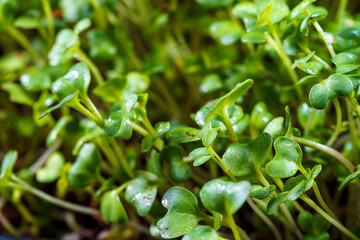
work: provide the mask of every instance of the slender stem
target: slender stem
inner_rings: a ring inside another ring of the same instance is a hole
[[[121,185],[117,188],[116,187],[116,191],[117,195],[121,193],[125,188],[133,182],[133,180],[130,180],[126,182]]]
[[[325,209],[326,212],[334,218],[336,219],[336,217],[335,215],[332,211],[327,205],[323,199],[319,189],[315,181],[314,180],[312,187],[314,191],[316,197],[322,208]],[[299,169],[306,178],[306,179],[310,179],[310,176],[306,170],[301,166],[300,169]]]
[[[116,155],[118,158],[121,164],[125,171],[131,178],[135,178],[135,175],[131,168],[122,151],[119,146],[114,137],[108,137],[110,143],[115,151]]]
[[[340,21],[344,14],[346,10],[348,2],[348,0],[340,0],[340,1],[336,15],[336,22],[338,26],[340,22]]]
[[[238,228],[236,224],[232,215],[231,214],[227,214],[227,215],[226,219],[228,223],[230,228],[232,231],[235,238],[235,240],[241,240],[240,234],[239,233]]]
[[[102,118],[100,119],[97,117],[91,112],[87,109],[81,104],[78,102],[74,103],[76,104],[71,104],[71,108],[72,107],[76,110],[83,114],[87,117],[92,120],[98,125],[101,127],[105,126],[103,125],[105,124],[103,119]]]
[[[336,126],[334,131],[330,138],[327,142],[326,145],[328,146],[332,146],[336,140],[341,130],[342,122],[342,113],[340,104],[338,98],[336,98],[333,100],[334,108],[335,106],[336,116]]]
[[[91,100],[87,95],[84,100],[84,103],[96,117],[97,118],[99,119],[99,122],[104,121],[103,118],[98,110]]]
[[[90,2],[93,8],[94,8],[95,18],[97,22],[97,24],[101,29],[105,29],[107,24],[106,22],[106,18],[103,13],[101,6],[98,0],[90,0]]]
[[[13,236],[18,237],[20,236],[20,234],[14,227],[7,219],[1,211],[0,212],[0,223],[3,227],[9,234]]]
[[[251,198],[248,197],[246,200],[249,205],[256,214],[267,224],[274,234],[277,240],[282,240],[282,236],[281,236],[280,232],[270,219],[261,211],[251,199]]]
[[[88,215],[98,215],[100,214],[98,210],[80,205],[68,202],[61,199],[56,198],[52,196],[33,187],[20,179],[13,174],[11,177],[12,180],[20,184],[21,185],[20,190],[23,190],[33,194],[38,197],[55,205],[63,208],[71,210],[76,212],[81,213]]]
[[[285,217],[289,223],[291,231],[300,239],[301,239],[302,235],[300,230],[298,229],[294,219],[293,218],[288,209],[283,202],[282,204],[281,202],[280,207],[283,212]],[[270,185],[263,175],[260,171],[261,170],[255,170],[257,176],[259,181],[266,187]],[[277,195],[277,194],[278,193],[274,192],[269,196],[272,197],[273,197]]]
[[[359,112],[360,107],[356,99],[350,97],[350,103],[349,103],[348,99],[346,102],[348,118],[350,129],[351,138],[352,144],[352,149],[354,156],[353,156],[355,161],[353,161],[359,163],[359,158],[358,143],[357,145],[358,139],[358,134],[356,130],[355,122],[353,117],[351,109],[351,105],[352,105],[355,110],[360,117],[360,110]]]
[[[35,174],[37,170],[43,166],[51,155],[56,151],[58,150],[62,143],[63,142],[59,139],[57,139],[51,146],[51,147],[46,150],[29,168],[29,172],[32,174]]]
[[[12,38],[16,41],[30,54],[33,59],[38,65],[42,65],[43,63],[43,61],[41,57],[38,53],[32,46],[28,40],[19,30],[14,27],[3,18],[5,17],[0,14],[0,23]]]
[[[325,34],[325,33],[322,28],[318,22],[313,22],[313,25],[323,40],[332,58],[333,57],[336,55],[336,54],[334,50],[332,45],[331,44],[328,40]]]
[[[278,54],[288,72],[290,76],[290,78],[294,85],[296,91],[300,99],[303,99],[303,95],[302,90],[297,84],[298,80],[298,77],[294,69],[291,68],[291,61],[290,59],[285,52],[279,36],[278,35],[274,25],[270,23],[269,28],[269,29],[271,33],[275,40],[275,41],[269,36],[267,39],[268,43],[273,47]]]
[[[323,210],[318,206],[317,206],[315,202],[313,202],[310,198],[305,195],[300,197],[300,198],[312,208],[321,215],[334,226],[337,228],[347,236],[352,239],[355,240],[360,240],[360,238],[359,238],[356,236],[335,219],[333,218],[329,215]]]
[[[213,155],[213,158],[215,161],[229,177],[232,181],[236,182],[238,181],[231,171],[230,170],[218,155],[210,145],[208,149]]]
[[[314,55],[313,57],[318,61],[324,64],[326,70],[331,71],[333,71],[332,67],[325,61],[321,58],[315,54]],[[305,51],[306,54],[310,54],[311,52],[309,48],[308,47],[304,47],[300,46],[301,47],[303,51]]]
[[[314,148],[330,155],[336,159],[340,162],[347,168],[351,171],[349,172],[353,172],[354,168],[354,165],[346,158],[340,153],[332,148],[329,147],[325,145],[306,139],[298,137],[293,136],[292,138],[297,142],[304,145]]]
[[[55,32],[54,27],[54,23],[52,14],[51,5],[49,0],[42,0],[42,3],[43,7],[47,22],[48,26],[49,38],[49,44],[50,46],[53,44],[54,40],[54,36]]]
[[[223,110],[223,114],[221,119],[225,125],[232,141],[233,142],[238,142],[238,138],[235,132],[231,123],[228,115],[227,110],[225,107]]]
[[[132,122],[132,128],[141,135],[145,137],[146,137],[150,136],[149,132],[145,129],[139,125],[134,122]]]
[[[95,80],[96,80],[98,85],[100,85],[104,83],[104,80],[99,70],[95,64],[92,61],[80,48],[77,47],[73,49],[74,55],[75,58],[80,61],[85,63],[87,65],[94,76]]]
[[[119,171],[118,171],[120,166],[119,165],[118,159],[117,159],[116,155],[112,149],[104,139],[100,138],[96,138],[95,140],[96,144],[100,147],[101,150],[104,154],[112,166],[114,168],[115,168],[117,175]]]

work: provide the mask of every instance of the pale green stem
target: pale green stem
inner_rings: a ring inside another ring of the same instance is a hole
[[[220,167],[229,177],[233,182],[237,182],[237,180],[236,178],[230,170],[218,155],[210,145],[208,149],[213,155],[213,158],[215,161]]]
[[[88,215],[98,215],[100,214],[98,210],[80,205],[68,202],[61,199],[56,198],[52,196],[33,187],[20,179],[13,174],[10,178],[21,185],[18,186],[20,190],[23,190],[33,194],[34,195],[40,198],[57,206],[76,212]]]
[[[324,64],[326,70],[331,71],[333,71],[332,67],[325,61],[321,58],[315,54],[314,55],[313,57],[318,61]],[[306,54],[310,54],[311,52],[309,48],[307,47],[301,47],[303,51],[305,51]]]
[[[96,117],[97,118],[99,119],[99,122],[103,122],[104,121],[103,118],[98,110],[91,100],[87,95],[84,100],[84,103],[89,109]]]
[[[241,240],[240,234],[239,234],[237,225],[236,224],[232,215],[233,214],[227,214],[227,217],[226,218],[231,230],[232,230],[233,234],[235,238],[235,240]]]
[[[101,138],[96,138],[95,140],[96,144],[100,147],[101,150],[104,154],[112,166],[116,170],[116,174],[118,174],[119,167],[119,163],[117,158],[114,152],[110,146],[109,146],[107,142],[106,142]]]
[[[100,4],[98,0],[90,0],[90,2],[94,10],[95,17],[97,24],[101,29],[105,29],[107,24],[106,21],[106,17],[103,13],[103,9],[102,9]]]
[[[335,219],[333,218],[318,206],[317,206],[315,202],[313,202],[310,198],[305,195],[306,196],[301,196],[300,198],[312,208],[322,216],[334,226],[337,228],[347,236],[351,239],[356,240],[360,240],[360,238],[359,238],[356,236]]]
[[[125,171],[129,176],[129,177],[134,178],[136,177],[130,166],[123,153],[115,139],[112,137],[108,137],[109,140],[119,160]]]
[[[360,108],[358,103],[356,99],[350,97],[350,104],[349,101],[346,101],[347,112],[350,132],[352,144],[352,150],[353,154],[354,162],[358,162],[359,160],[359,155],[358,146],[357,142],[358,136],[356,129],[355,123],[352,112],[351,108],[351,104],[355,110],[360,117],[359,107]]]
[[[30,173],[33,174],[35,174],[39,168],[41,168],[46,162],[53,153],[59,149],[62,143],[62,140],[58,139],[39,157],[29,168],[28,167]]]
[[[338,10],[336,16],[336,22],[338,26],[342,17],[343,17],[347,7],[348,1],[349,0],[340,0],[339,7],[338,5]]]
[[[340,162],[347,168],[351,171],[349,172],[353,172],[354,168],[354,165],[346,158],[340,153],[332,148],[329,147],[325,145],[306,139],[293,136],[292,139],[301,144],[305,145],[309,147],[314,148],[330,155],[336,159]]]
[[[98,85],[100,85],[104,83],[104,80],[99,70],[95,64],[92,61],[80,48],[77,47],[72,50],[74,54],[73,54],[76,59],[84,63],[88,66],[94,77]]]
[[[278,206],[280,206],[280,208],[283,212],[285,217],[289,223],[291,230],[297,237],[301,238],[302,236],[302,234],[300,230],[298,229],[294,219],[293,218],[285,204],[282,203]],[[255,170],[255,172],[257,176],[259,181],[266,187],[270,186],[270,185],[263,175],[259,170]],[[278,193],[274,192],[269,196],[273,197],[277,195],[277,194]]]
[[[235,132],[231,123],[228,115],[227,110],[226,108],[223,108],[223,114],[221,119],[225,125],[232,141],[233,142],[238,142],[238,138]]]
[[[43,61],[41,57],[37,52],[32,46],[28,40],[19,30],[14,27],[4,19],[4,18],[0,13],[0,22],[11,37],[17,41],[31,56],[35,62],[39,65],[43,65]]]
[[[269,36],[267,37],[267,41],[275,50],[279,56],[288,72],[291,80],[293,83],[295,89],[300,99],[300,100],[304,98],[303,97],[302,89],[297,85],[298,79],[297,75],[294,69],[291,68],[291,61],[287,55],[286,54],[282,46],[281,42],[273,25],[269,25],[270,29],[273,35],[274,35],[275,41]]]
[[[280,232],[270,219],[261,211],[251,199],[251,198],[248,197],[246,200],[248,204],[257,215],[267,224],[274,234],[277,240],[282,240],[282,236],[281,236]]]
[[[150,135],[150,133],[145,129],[139,125],[134,122],[132,122],[132,128],[141,135],[145,137],[151,136]],[[155,142],[154,143],[155,148],[159,150],[160,152],[163,149],[164,145],[164,143],[162,139],[161,138],[157,138]]]
[[[336,116],[336,126],[334,131],[330,138],[327,142],[326,145],[328,146],[332,146],[336,140],[341,130],[342,122],[342,113],[340,104],[338,98],[336,98],[333,100],[334,108],[335,106]]]
[[[330,215],[334,218],[336,219],[336,217],[335,215],[328,206],[323,199],[319,189],[315,181],[314,180],[312,187],[314,191],[316,197],[322,208]],[[301,166],[299,170],[301,171],[304,176],[308,179],[310,179],[310,176],[306,170]]]
[[[77,102],[74,104],[69,105],[76,110],[83,114],[87,117],[92,120],[98,125],[101,127],[105,126],[103,125],[105,124],[103,119],[102,118],[100,119],[91,112],[81,104],[78,102]]]
[[[331,43],[328,40],[325,34],[325,33],[322,28],[318,22],[313,22],[313,25],[323,40],[332,58],[333,57],[336,55],[336,54]]]
[[[51,46],[53,44],[54,40],[54,36],[55,32],[54,27],[54,22],[51,7],[50,1],[48,0],[42,0],[42,3],[44,11],[48,26],[49,38],[49,46]]]
[[[130,180],[126,182],[121,185],[117,188],[116,189],[116,193],[117,195],[121,193],[125,188],[133,182],[133,180]]]

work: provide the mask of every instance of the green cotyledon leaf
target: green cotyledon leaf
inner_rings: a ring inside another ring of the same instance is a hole
[[[268,174],[272,177],[286,178],[295,175],[298,169],[302,166],[301,162],[302,158],[302,151],[299,145],[293,140],[289,138],[283,137],[278,137],[274,142],[274,146],[276,153],[275,157],[266,165],[266,170]]]
[[[183,240],[225,240],[225,238],[219,236],[215,230],[208,226],[198,226],[192,231],[185,235],[182,239]]]
[[[82,188],[97,180],[100,173],[101,163],[101,157],[100,153],[96,147],[94,143],[85,143],[82,147],[77,157],[75,162],[70,169],[67,174],[67,178],[70,186],[77,188]]]
[[[52,86],[52,91],[61,99],[63,99],[67,96],[74,93],[74,92],[79,91],[79,99],[84,101],[87,97],[87,91],[90,84],[91,78],[90,72],[87,66],[83,63],[78,63],[73,65],[65,75],[54,82]]]
[[[141,216],[145,216],[150,210],[156,198],[157,190],[157,186],[153,185],[155,186],[150,185],[146,179],[141,177],[139,177],[135,179],[127,186],[125,193],[125,197],[126,201],[131,202],[136,208],[137,213]]]
[[[101,200],[100,205],[101,214],[104,219],[105,223],[110,223],[112,222],[117,223],[122,225],[126,225],[128,221],[128,218],[125,210],[118,194],[116,190],[112,190],[105,193]]]
[[[2,160],[1,164],[0,173],[0,182],[5,180],[10,177],[13,172],[13,169],[18,156],[18,152],[15,150],[11,150],[7,152]]]
[[[226,215],[231,215],[235,213],[244,203],[250,192],[251,188],[251,184],[247,181],[234,182],[226,181],[222,179],[215,179],[208,182],[204,185],[200,191],[200,197],[202,202],[207,209],[212,212],[217,212]]]
[[[184,188],[180,187],[172,187],[165,193],[162,199],[162,204],[168,211],[164,217],[157,222],[157,226],[160,231],[162,237],[167,239],[170,238],[175,238],[186,234],[191,231],[195,228],[197,224],[202,218],[203,213],[200,211],[196,197],[188,190]]]
[[[218,99],[213,101],[211,104],[206,106],[202,109],[198,111],[195,117],[196,122],[201,126],[204,126],[206,122],[214,118],[222,118],[223,116],[224,111],[227,111],[227,108],[231,105],[235,103],[240,97],[246,93],[248,89],[250,89],[253,84],[253,80],[249,79],[241,83],[237,84],[237,85],[233,90],[226,94],[222,97]]]
[[[223,161],[228,167],[233,174],[238,177],[251,176],[255,174],[255,171],[258,171],[262,165],[264,163],[271,148],[272,143],[272,139],[270,134],[266,133],[262,133],[258,138],[251,142],[246,144],[238,143],[232,143],[228,148],[222,157]]]

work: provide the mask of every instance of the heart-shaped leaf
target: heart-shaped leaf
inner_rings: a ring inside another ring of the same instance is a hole
[[[297,112],[297,117],[300,124],[304,129],[308,123],[309,118],[312,114],[311,122],[310,122],[308,127],[311,131],[311,129],[315,129],[317,127],[321,127],[324,125],[325,121],[325,111],[323,110],[317,110],[313,108],[306,103],[304,103],[300,105]],[[315,110],[315,114],[313,113]]]
[[[203,147],[199,148],[197,148],[191,152],[189,154],[190,157],[194,158],[193,166],[199,166],[203,164],[209,160],[213,155],[207,148]]]
[[[136,208],[137,212],[140,216],[145,216],[150,210],[155,200],[157,192],[157,186],[153,186],[149,185],[147,180],[144,178],[138,177],[129,184],[125,192],[125,197],[126,201],[133,203]]]
[[[0,181],[1,181],[5,180],[11,176],[13,169],[14,166],[18,156],[18,152],[15,150],[12,150],[8,151],[2,160],[1,164],[0,173]]]
[[[74,164],[68,172],[67,176],[68,180],[70,186],[77,188],[82,188],[97,180],[100,173],[101,161],[101,156],[95,145],[91,143],[84,144],[79,153]]]
[[[302,151],[300,147],[294,140],[284,137],[280,137],[275,140],[274,146],[276,153],[275,157],[267,164],[266,169],[267,173],[272,177],[286,178],[295,175],[297,171],[301,166],[302,155]]]
[[[120,104],[120,108],[119,110],[118,105],[114,105],[113,110],[109,118],[106,122],[104,128],[105,135],[106,134],[112,136],[120,137],[126,140],[131,138],[132,134],[132,124],[130,118],[130,113],[131,109],[135,106],[137,99],[137,95],[135,94],[127,94],[123,95],[122,100]]]
[[[247,181],[233,182],[227,181],[220,179],[215,179],[208,182],[204,185],[200,191],[200,196],[201,200],[204,205],[209,211],[216,212],[226,215],[231,215],[238,211],[244,203],[250,192],[251,188],[251,184]]]
[[[264,163],[271,148],[272,143],[272,139],[269,133],[262,133],[259,137],[252,142],[246,144],[236,143],[232,143],[228,148],[222,157],[223,161],[228,167],[233,174],[238,177],[251,176],[255,174],[255,169],[258,171],[262,165]]]
[[[194,230],[187,234],[181,239],[184,240],[225,240],[225,238],[220,237],[215,230],[208,226],[199,226],[194,229]]]
[[[74,93],[74,92],[79,91],[79,96],[80,100],[85,100],[87,97],[87,92],[91,79],[90,71],[87,66],[83,63],[77,63],[70,68],[66,75],[58,79],[54,82],[52,86],[52,90],[60,99],[64,99],[67,96]]]
[[[325,85],[338,96],[343,96],[345,97],[350,95],[353,89],[353,86],[351,81],[347,76],[340,74],[333,74],[329,76],[329,78],[325,81]]]
[[[45,183],[49,183],[54,181],[59,178],[61,174],[62,168],[65,162],[65,159],[63,155],[59,152],[54,152],[49,158],[46,163],[46,165],[42,168],[38,169],[36,173],[36,178],[38,182]]]
[[[271,135],[273,139],[275,139],[283,134],[284,130],[283,131],[284,118],[282,117],[279,117],[275,118],[268,123],[264,129],[264,131],[262,131]]]
[[[198,203],[196,198],[191,192],[184,188],[178,187],[172,187],[165,193],[162,199],[162,205],[169,210],[163,218],[158,221],[157,226],[159,229],[163,238],[175,238],[183,235],[189,232],[195,228],[198,222],[202,219],[201,215],[204,214],[199,210]]]
[[[55,43],[51,49],[48,54],[49,62],[50,65],[57,65],[68,62],[72,57],[72,53],[68,52],[67,50],[72,47],[78,45],[79,45],[79,39],[77,35],[70,29],[63,29],[58,33],[56,38]]]
[[[126,225],[128,221],[128,218],[125,210],[123,206],[116,190],[114,190],[106,192],[101,200],[100,208],[102,217],[104,218],[105,223],[112,223],[110,222],[118,223],[122,225]]]
[[[315,75],[317,74],[323,69],[325,65],[323,63],[316,61],[310,61],[305,63],[301,62],[298,62],[296,65],[298,68],[305,72],[309,74]]]

